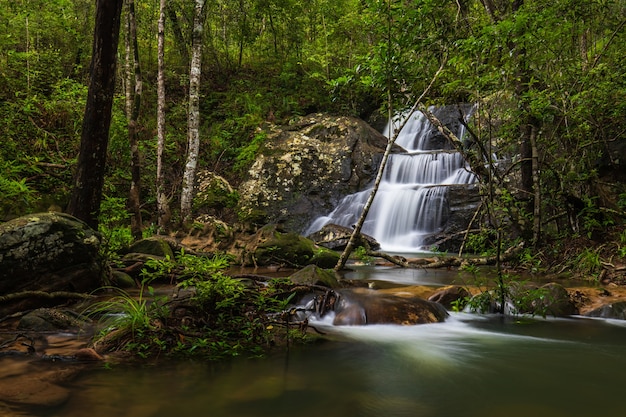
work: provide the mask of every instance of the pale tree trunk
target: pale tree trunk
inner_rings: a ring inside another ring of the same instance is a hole
[[[200,124],[199,105],[199,95],[201,74],[203,29],[204,19],[206,9],[204,0],[195,0],[194,17],[192,37],[192,44],[189,79],[188,130],[188,143],[187,158],[182,182],[181,205],[181,220],[184,224],[190,221],[191,215],[198,155],[199,153],[199,128]]]
[[[533,247],[536,247],[540,243],[541,235],[541,220],[542,216],[541,203],[541,191],[539,171],[539,152],[537,146],[537,128],[534,124],[531,131],[530,138],[532,161],[532,172],[534,197],[533,200],[534,205],[533,220]]]
[[[112,106],[115,88],[115,75],[120,24],[120,17],[123,0],[98,0],[96,4],[93,50],[91,62],[90,81],[82,129],[80,150],[71,198],[67,209],[68,213],[84,221],[93,229],[98,230],[98,219],[104,181]]]
[[[163,165],[163,156],[165,145],[165,81],[164,76],[165,64],[164,60],[165,40],[165,16],[166,0],[160,0],[159,10],[158,31],[158,64],[157,87],[157,156],[156,179],[156,192],[158,217],[157,221],[159,232],[167,232],[169,229],[170,213],[169,202],[164,190]]]
[[[131,232],[135,240],[142,239],[142,222],[140,197],[141,189],[141,173],[139,147],[139,126],[138,121],[140,112],[142,89],[141,67],[140,66],[136,26],[135,7],[134,0],[127,0],[127,12],[128,26],[126,47],[127,53],[127,94],[128,126],[129,140],[131,155],[131,183],[129,197],[129,203],[131,214]],[[131,75],[131,63],[132,62],[133,72]]]
[[[421,101],[428,92],[444,67],[444,62],[440,67],[433,77],[430,83],[417,100],[409,112],[408,116],[404,120],[398,128],[392,131],[393,123],[391,123],[393,114],[391,104],[391,98],[389,97],[388,115],[390,130],[388,133],[388,142],[376,176],[374,185],[357,222],[354,226],[351,236],[334,269],[336,272],[344,269],[346,263],[360,234],[363,225],[376,195],[381,182],[386,164],[396,139],[399,133],[406,123],[416,110]]]

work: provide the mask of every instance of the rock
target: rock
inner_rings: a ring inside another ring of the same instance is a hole
[[[65,310],[50,308],[40,308],[28,313],[21,318],[18,324],[18,329],[39,332],[59,332],[78,331],[83,329],[92,323],[89,319],[69,310]]]
[[[80,220],[63,213],[40,213],[14,219],[0,225],[0,294],[9,294],[26,290],[91,292],[102,285],[102,262],[99,254],[100,242],[99,235]],[[33,299],[3,305],[0,309],[0,315],[40,306],[40,301]]]
[[[334,250],[341,250],[345,249],[352,234],[353,230],[350,228],[334,224],[327,224],[318,231],[308,236],[307,237],[314,241],[318,245]],[[375,251],[380,249],[380,245],[373,237],[363,234],[359,234],[355,247],[363,246]]]
[[[445,320],[448,314],[442,305],[416,297],[406,297],[378,292],[374,290],[360,288],[340,291],[341,298],[335,307],[335,314],[334,325],[394,324],[409,325],[441,322]]]
[[[626,320],[626,301],[621,301],[605,305],[604,305],[586,313],[585,316],[591,317],[595,317],[609,319],[613,319]]]
[[[424,245],[427,247],[432,247],[441,252],[457,252],[461,246],[465,237],[465,233],[469,224],[481,202],[481,198],[478,185],[472,184],[470,185],[451,185],[446,187],[446,201],[443,205],[442,223],[442,227],[440,231],[424,238]]]
[[[323,261],[324,257],[315,257],[321,250],[311,240],[292,232],[285,232],[282,228],[277,225],[267,225],[262,228],[245,242],[240,242],[244,249],[240,251],[240,260],[243,265],[268,266],[269,265],[283,265],[293,267],[300,267]]]
[[[464,287],[456,286],[449,286],[441,289],[436,292],[427,299],[430,301],[435,302],[440,304],[444,306],[448,310],[452,309],[453,305],[457,305],[461,309],[471,297],[471,295]]]
[[[538,288],[531,285],[514,287],[512,284],[510,287],[511,296],[519,313],[526,314],[540,315],[544,316],[549,315],[556,317],[563,317],[575,314],[578,314],[578,309],[572,301],[567,290],[561,284],[555,283],[548,283]]]
[[[142,239],[134,243],[124,252],[129,253],[140,253],[146,255],[151,255],[160,258],[164,258],[169,257],[170,259],[174,259],[174,254],[169,240],[165,238],[156,236],[144,239]]]
[[[133,288],[137,286],[136,281],[128,274],[122,271],[114,270],[111,273],[111,285],[120,288]]]
[[[333,270],[323,269],[315,265],[309,265],[290,276],[290,280],[295,284],[302,285],[319,285],[331,288],[339,288],[340,286]]]
[[[105,359],[92,348],[83,348],[78,350],[77,350],[74,355],[75,359],[79,361],[101,361]]]
[[[247,180],[239,187],[240,211],[250,221],[258,224],[281,223],[289,231],[303,233],[314,219],[331,211],[342,197],[362,189],[374,179],[388,139],[363,121],[355,118],[316,114],[304,117],[294,124],[286,127],[271,126],[266,129],[267,139],[256,160],[250,169]]]

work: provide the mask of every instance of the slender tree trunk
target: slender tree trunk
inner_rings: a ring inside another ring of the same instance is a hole
[[[195,186],[195,179],[199,149],[199,128],[200,124],[199,103],[202,55],[202,43],[204,18],[206,11],[205,0],[195,0],[194,18],[192,38],[192,49],[190,67],[189,101],[188,118],[188,143],[187,158],[183,178],[181,198],[181,219],[183,223],[187,223],[190,219],[192,208],[192,203]]]
[[[97,230],[98,226],[98,219],[104,181],[112,106],[115,88],[115,74],[120,25],[120,18],[123,0],[97,0],[96,7],[96,17],[90,75],[90,81],[81,136],[81,143],[76,172],[74,178],[74,186],[67,210],[70,214],[84,221],[91,227]]]
[[[167,232],[169,229],[170,213],[169,202],[164,190],[163,161],[163,155],[165,147],[165,79],[164,75],[165,65],[165,18],[166,0],[160,0],[159,10],[158,31],[158,49],[157,102],[157,157],[156,180],[156,191],[158,218],[158,226],[159,232]]]
[[[141,174],[139,146],[139,127],[138,120],[140,112],[142,89],[142,81],[137,38],[135,10],[134,0],[126,0],[128,9],[128,49],[133,51],[132,58],[128,57],[133,63],[133,74],[127,78],[133,81],[126,88],[131,91],[131,86],[135,86],[130,103],[130,112],[128,116],[129,121],[128,125],[129,141],[131,153],[131,183],[129,197],[129,203],[131,214],[131,232],[135,240],[142,239],[142,222],[140,197],[141,189]],[[127,66],[130,73],[130,65]]]
[[[532,163],[532,173],[534,197],[533,200],[534,205],[533,216],[533,235],[532,243],[535,248],[540,243],[541,237],[541,221],[542,217],[541,202],[541,188],[539,172],[539,153],[537,145],[537,127],[533,124],[529,140],[530,139]]]

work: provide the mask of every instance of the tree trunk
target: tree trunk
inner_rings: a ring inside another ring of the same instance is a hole
[[[142,239],[142,222],[140,197],[141,189],[141,173],[139,147],[139,127],[138,120],[140,112],[142,89],[142,82],[138,48],[134,0],[127,0],[128,14],[128,44],[127,48],[133,51],[132,57],[128,54],[128,61],[133,63],[134,72],[126,78],[132,80],[127,86],[127,90],[131,91],[134,84],[134,90],[129,104],[128,125],[129,141],[131,153],[131,183],[129,197],[129,203],[131,214],[131,232],[135,240]],[[127,68],[130,73],[130,65],[127,63]]]
[[[202,55],[202,43],[204,18],[206,11],[205,0],[195,0],[193,31],[192,36],[192,49],[190,67],[188,123],[188,146],[186,163],[183,178],[181,198],[181,219],[184,224],[190,221],[193,195],[195,187],[195,179],[199,149],[199,128],[200,124],[199,103]]]
[[[156,192],[158,219],[157,220],[159,232],[167,232],[169,229],[170,213],[169,202],[164,191],[163,164],[163,156],[165,145],[165,87],[164,68],[165,64],[164,60],[165,38],[165,16],[166,0],[160,0],[159,10],[158,31],[158,54],[157,97],[157,157],[156,180]]]
[[[90,76],[90,82],[82,129],[80,151],[74,181],[74,186],[67,210],[70,214],[84,221],[91,227],[97,230],[106,163],[112,103],[114,98],[116,61],[120,26],[120,18],[123,0],[97,0],[93,48]]]

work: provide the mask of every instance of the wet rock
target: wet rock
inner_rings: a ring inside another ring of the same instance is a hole
[[[323,269],[314,265],[309,265],[290,276],[290,280],[295,284],[304,285],[316,285],[325,286],[331,288],[336,288],[340,287],[339,283],[333,270]]]
[[[288,231],[303,233],[313,219],[330,212],[344,196],[361,190],[374,179],[387,142],[386,138],[361,119],[316,114],[304,117],[288,127],[270,126],[264,131],[268,138],[250,170],[248,177],[239,189],[240,201],[240,212],[255,224],[282,223]]]
[[[102,262],[99,254],[100,242],[99,235],[80,220],[66,214],[53,212],[35,214],[14,219],[0,225],[0,294],[8,294],[28,290],[34,290],[50,292],[61,291],[90,292],[102,285]],[[0,315],[40,306],[42,301],[38,299],[21,299],[18,303],[4,304],[0,310]]]
[[[353,230],[350,228],[334,224],[327,224],[318,231],[308,236],[312,240],[318,245],[334,250],[343,250],[347,245],[351,237]],[[356,247],[363,246],[375,251],[380,249],[380,244],[372,237],[361,233],[357,238]]]
[[[407,325],[433,323],[445,321],[448,314],[442,305],[416,297],[405,297],[383,293],[372,290],[359,288],[359,289],[344,290],[340,292],[341,297],[335,308],[335,314],[334,325],[394,324]]]
[[[449,286],[439,290],[429,297],[428,300],[434,302],[438,303],[442,305],[449,310],[455,305],[461,309],[471,297],[471,294],[465,288],[458,286]]]
[[[563,317],[578,314],[578,309],[571,299],[567,290],[561,284],[555,283],[549,283],[539,287],[529,285],[525,286],[511,286],[510,290],[513,303],[516,307],[519,313],[546,316]]]
[[[588,312],[584,315],[590,317],[595,317],[609,319],[613,319],[626,320],[626,301],[621,301],[613,303],[604,305]]]

